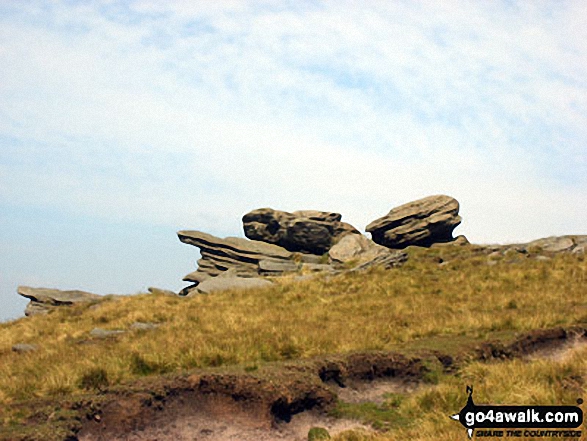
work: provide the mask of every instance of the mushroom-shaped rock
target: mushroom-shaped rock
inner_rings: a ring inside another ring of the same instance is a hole
[[[326,252],[344,236],[350,233],[360,233],[351,225],[341,221],[341,215],[337,213],[308,210],[296,211],[292,213],[266,208],[262,208],[251,211],[243,216],[243,225],[245,236],[251,239],[278,245],[290,251],[300,251],[320,255]]]
[[[445,195],[435,195],[411,202],[392,209],[388,214],[372,222],[367,226],[366,231],[371,233],[373,241],[388,248],[401,249],[411,245],[423,246],[428,247],[435,243],[449,242],[453,240],[452,232],[461,223],[461,218],[458,214],[459,204],[457,200]]]
[[[26,286],[18,286],[17,293],[22,296],[31,300],[27,306],[25,311],[25,315],[29,316],[37,314],[43,314],[52,310],[56,307],[96,301],[102,300],[102,296],[84,291],[74,290],[62,290],[46,288],[34,288]]]

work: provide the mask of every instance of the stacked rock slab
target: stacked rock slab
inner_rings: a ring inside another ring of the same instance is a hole
[[[341,221],[342,215],[337,213],[308,210],[296,211],[292,213],[266,208],[262,208],[251,211],[242,217],[245,236],[250,239],[278,245],[292,252],[296,251],[321,255],[326,252],[344,236],[348,234],[361,234],[351,225]]]
[[[198,270],[184,277],[184,281],[189,281],[197,285],[212,277],[230,274],[231,277],[255,277],[259,275],[259,263],[264,260],[277,264],[290,261],[293,256],[292,253],[279,246],[258,241],[233,237],[221,238],[198,231],[181,231],[177,233],[181,242],[195,246],[200,249],[201,258],[198,262]]]
[[[25,315],[30,316],[38,314],[46,314],[57,307],[67,305],[98,301],[103,298],[102,296],[87,292],[77,290],[65,291],[56,289],[42,288],[34,288],[26,286],[20,286],[16,289],[18,294],[26,298],[31,299],[25,310]]]
[[[392,209],[387,215],[372,222],[367,226],[366,231],[371,233],[373,241],[388,248],[397,249],[402,249],[412,245],[428,247],[435,243],[449,242],[453,240],[452,232],[461,223],[461,218],[458,214],[459,204],[456,199],[445,195],[435,195],[411,202]]]

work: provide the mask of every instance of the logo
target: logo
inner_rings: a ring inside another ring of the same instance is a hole
[[[559,430],[563,429],[574,429],[580,427],[583,421],[583,410],[577,406],[536,406],[476,405],[473,400],[473,386],[467,386],[468,399],[466,404],[459,413],[452,415],[451,418],[461,423],[467,430],[469,439],[471,439],[474,432],[477,436],[512,437],[565,437],[569,438],[581,437],[581,430]],[[534,430],[536,429],[560,429],[558,430]],[[578,399],[578,404],[582,404],[582,400]]]

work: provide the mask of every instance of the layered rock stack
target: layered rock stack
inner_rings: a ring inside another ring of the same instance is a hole
[[[199,247],[201,255],[197,270],[185,276],[183,280],[193,283],[182,291],[179,295],[186,295],[196,292],[208,292],[229,287],[243,288],[260,286],[268,281],[258,278],[262,276],[274,276],[298,271],[303,268],[313,271],[333,271],[334,267],[324,262],[329,256],[322,256],[347,235],[362,237],[358,230],[349,224],[341,221],[342,215],[337,213],[308,210],[290,213],[263,207],[243,215],[243,227],[245,235],[248,239],[229,237],[224,239],[198,231],[179,231],[178,236],[181,242]]]
[[[198,247],[201,254],[197,270],[185,276],[183,280],[192,283],[178,294],[183,296],[232,289],[260,288],[271,284],[272,277],[294,273],[305,279],[309,273],[336,274],[342,272],[363,270],[371,267],[390,268],[398,266],[407,260],[407,254],[401,250],[409,246],[430,246],[444,243],[469,244],[464,236],[453,239],[453,231],[461,222],[458,200],[445,195],[435,195],[411,202],[392,209],[388,214],[370,223],[365,230],[371,233],[372,239],[367,238],[351,225],[342,221],[339,213],[305,210],[291,213],[267,208],[256,209],[243,216],[243,229],[247,239],[234,237],[221,238],[198,231],[181,231],[177,233],[181,242]],[[559,253],[584,254],[587,247],[587,235],[569,235],[541,239],[525,244],[476,246],[477,250],[488,255],[488,265],[503,257],[511,259],[512,254],[546,260]],[[67,291],[20,286],[17,293],[31,300],[24,313],[28,316],[50,312],[59,306],[101,301],[102,296],[78,290]],[[175,295],[172,291],[149,288],[152,293]]]
[[[417,200],[392,209],[388,214],[372,222],[367,226],[366,231],[371,233],[373,241],[388,248],[397,249],[402,249],[412,245],[428,247],[435,243],[449,242],[453,240],[452,232],[461,223],[461,218],[458,214],[459,204],[457,200],[451,197],[443,195],[436,195]]]
[[[45,314],[60,306],[72,305],[82,303],[96,302],[102,299],[102,296],[84,291],[74,290],[67,291],[47,288],[36,288],[25,286],[18,286],[17,293],[22,296],[29,299],[30,301],[25,310],[25,315],[30,316],[40,314]]]

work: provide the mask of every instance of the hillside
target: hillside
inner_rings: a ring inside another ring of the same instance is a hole
[[[444,244],[430,248],[408,247],[408,261],[399,267],[312,274],[305,278],[281,275],[267,288],[225,291],[182,298],[161,293],[101,299],[0,325],[0,439],[193,439],[184,421],[192,419],[202,439],[305,439],[310,426],[328,426],[336,439],[465,439],[463,427],[446,417],[460,409],[466,400],[465,385],[473,382],[479,401],[515,404],[572,404],[585,393],[587,367],[584,346],[587,324],[587,266],[582,253],[548,253],[538,248],[520,253],[513,248],[497,252],[482,246]]]

